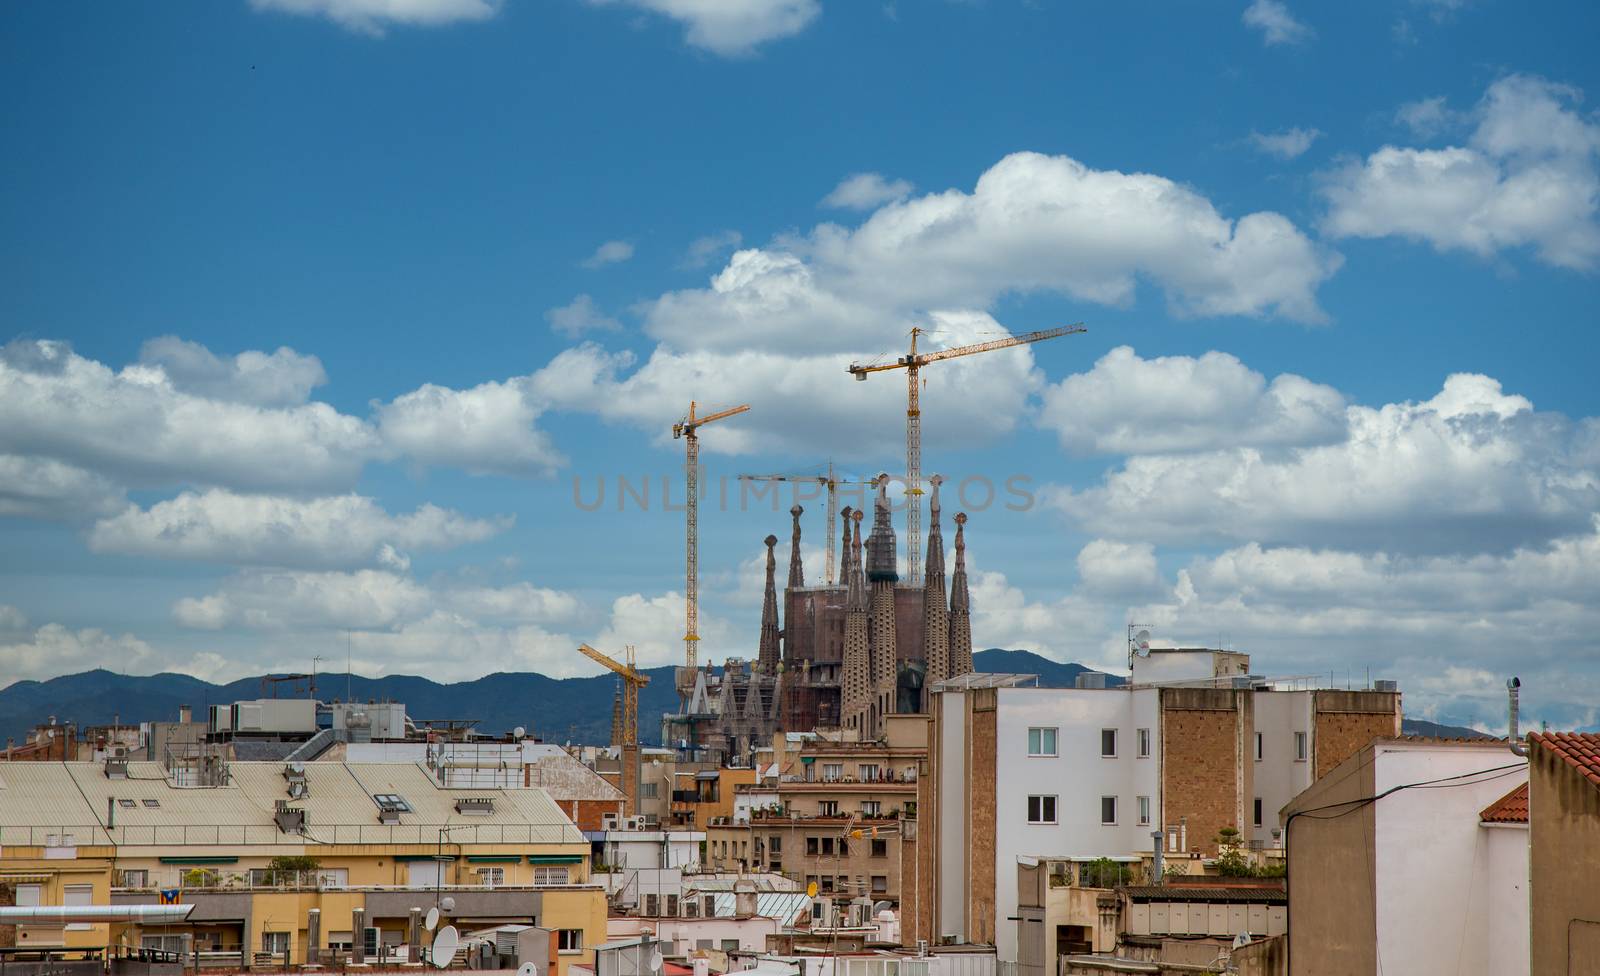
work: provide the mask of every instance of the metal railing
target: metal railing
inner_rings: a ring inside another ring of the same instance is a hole
[[[274,825],[119,825],[108,830],[100,824],[67,824],[51,826],[7,826],[0,829],[0,844],[8,846],[94,846],[109,843],[119,846],[278,846],[302,844],[301,835],[283,833]],[[368,824],[334,825],[309,824],[304,838],[325,845],[365,845],[380,844],[437,846],[439,838],[439,825]],[[452,825],[445,851],[461,844],[574,844],[582,842],[568,824],[548,824]]]

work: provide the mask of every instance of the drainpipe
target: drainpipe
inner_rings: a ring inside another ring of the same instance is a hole
[[[1524,757],[1528,756],[1528,748],[1521,738],[1518,725],[1520,681],[1517,677],[1512,677],[1506,682],[1509,702],[1509,748],[1514,754]]]
[[[307,945],[306,962],[312,965],[319,965],[321,958],[321,910],[315,908],[308,910],[307,919]]]
[[[1153,878],[1150,884],[1159,885],[1164,884],[1164,867],[1163,863],[1165,832],[1158,830],[1150,832],[1153,840]]]

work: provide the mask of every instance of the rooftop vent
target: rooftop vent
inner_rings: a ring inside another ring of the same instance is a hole
[[[104,772],[107,779],[123,780],[128,778],[128,761],[125,755],[120,756],[107,756],[104,765]]]
[[[287,791],[290,799],[304,799],[310,794],[304,765],[298,761],[284,764],[283,775],[287,782]]]
[[[1378,679],[1373,682],[1373,690],[1381,692],[1395,693],[1399,691],[1397,681],[1390,679]]]
[[[487,816],[493,813],[493,800],[489,797],[465,797],[457,800],[455,806],[456,813],[463,815]]]
[[[284,833],[291,834],[301,834],[305,832],[306,823],[305,810],[298,808],[290,808],[287,800],[276,800],[274,818],[279,830]]]
[[[1078,674],[1075,679],[1075,687],[1081,689],[1106,689],[1106,675],[1102,673],[1085,671]]]

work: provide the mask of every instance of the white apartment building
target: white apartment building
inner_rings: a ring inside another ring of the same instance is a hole
[[[1039,688],[1031,675],[966,675],[931,687],[932,755],[919,792],[918,830],[932,843],[919,842],[920,882],[903,883],[904,899],[906,939],[953,937],[994,944],[1003,961],[1017,960],[1017,864],[1040,860],[1089,862],[1104,857],[1134,865],[1153,847],[1158,832],[1167,852],[1214,857],[1219,830],[1233,825],[1252,846],[1274,848],[1278,809],[1329,767],[1374,737],[1399,733],[1399,694],[1395,691],[1287,690],[1293,686],[1249,675],[1249,657],[1229,651],[1152,650],[1135,657],[1131,682],[1115,687]]]

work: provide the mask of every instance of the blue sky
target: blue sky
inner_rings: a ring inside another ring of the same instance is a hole
[[[1323,5],[781,0],[228,0],[154,5],[34,4],[0,10],[9,153],[0,196],[0,664],[12,679],[101,667],[225,677],[352,655],[358,669],[464,677],[511,668],[582,674],[574,643],[635,644],[650,664],[677,660],[682,610],[682,516],[658,503],[682,456],[668,430],[690,401],[753,404],[748,415],[705,429],[708,478],[836,465],[855,476],[902,469],[903,386],[895,373],[854,384],[843,366],[900,349],[914,323],[942,346],[1082,320],[1088,334],[929,367],[925,471],[1029,485],[1028,511],[949,501],[969,509],[977,641],[1113,667],[1129,619],[1152,624],[1157,640],[1244,648],[1268,675],[1379,673],[1401,680],[1410,714],[1495,724],[1505,674],[1521,672],[1531,713],[1560,725],[1595,725],[1600,691],[1600,404],[1593,384],[1600,152],[1592,4],[1422,0]],[[701,551],[705,652],[750,656],[758,633],[761,537],[787,534],[787,516],[743,509],[707,504]],[[616,480],[649,477],[652,506],[616,511]],[[807,501],[808,575],[821,574],[822,504]],[[598,512],[574,504],[574,479],[610,490]]]

